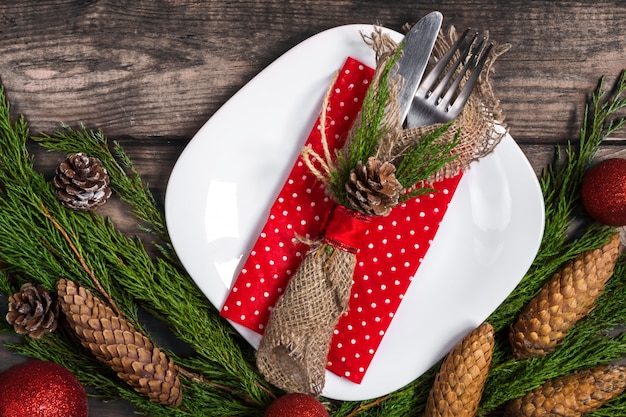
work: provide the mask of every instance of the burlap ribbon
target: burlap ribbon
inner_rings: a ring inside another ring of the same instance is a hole
[[[318,396],[324,387],[326,362],[334,327],[348,306],[356,255],[322,239],[309,242],[312,248],[288,284],[285,291],[272,312],[257,353],[257,366],[267,380],[287,392],[303,392]],[[459,144],[452,150],[454,157],[438,172],[426,180],[426,183],[453,176],[468,168],[470,164],[491,152],[504,135],[503,119],[488,77],[493,63],[509,46],[496,46],[474,92],[461,114],[446,133],[437,140],[453,142],[460,130]],[[437,125],[403,130],[395,99],[395,94],[391,94],[382,126],[385,133],[375,156],[381,160],[397,163],[409,147],[425,135],[441,126]],[[382,71],[387,61],[397,49],[398,45],[378,29],[369,36],[364,36],[364,40],[376,51],[377,70],[370,88],[378,88]],[[306,155],[305,160],[317,162],[318,166],[310,163],[311,170],[323,183],[328,183],[328,178],[335,166],[333,153],[327,148],[324,155]],[[446,36],[441,32],[433,52],[433,61],[443,55],[454,42],[457,36],[453,27]],[[356,122],[349,134],[342,152],[347,152],[360,119]],[[403,80],[391,80],[391,89],[397,88]],[[320,120],[324,132],[324,103]]]
[[[451,152],[454,157],[438,172],[426,180],[428,184],[445,178],[449,178],[468,168],[472,162],[477,161],[491,152],[505,135],[504,117],[494,93],[489,77],[493,70],[493,65],[497,58],[511,48],[509,44],[495,44],[473,92],[460,115],[456,118],[451,127],[438,140],[445,142],[452,142],[456,134],[460,132],[459,143]],[[387,117],[384,122],[388,129],[387,133],[379,145],[376,157],[381,160],[397,163],[405,153],[406,149],[428,134],[440,128],[442,124],[403,129],[402,122],[398,117],[398,111],[395,96],[391,95]],[[370,36],[364,36],[364,40],[376,51],[377,63],[377,72],[372,83],[373,87],[379,84],[380,71],[395,52],[398,46],[393,40],[376,29]],[[457,39],[458,35],[455,28],[451,27],[447,33],[441,31],[435,44],[426,73],[451,47]],[[392,88],[398,85],[403,80],[393,80]],[[358,129],[358,119],[351,131]],[[458,51],[451,61],[453,63],[459,55]]]
[[[306,257],[274,309],[259,348],[257,362],[259,369],[269,382],[289,392],[301,392],[319,395],[324,387],[326,361],[333,329],[338,319],[347,306],[356,258],[353,254],[324,244],[311,251]]]

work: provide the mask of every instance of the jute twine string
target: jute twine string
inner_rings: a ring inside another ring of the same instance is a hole
[[[321,183],[328,185],[330,174],[337,169],[335,163],[336,155],[329,150],[326,134],[326,113],[332,88],[329,87],[323,101],[320,117],[320,130],[323,155],[317,153],[309,147],[305,147],[302,151],[303,160],[309,169]],[[389,81],[390,96],[386,105],[384,116],[380,124],[379,130],[382,134],[381,147],[396,143],[402,132],[401,112],[397,100],[397,93],[400,89],[404,80],[400,78],[394,78]],[[380,28],[376,27],[371,35],[361,34],[363,39],[375,52],[377,69],[370,83],[370,89],[375,90],[379,89],[381,78],[384,74],[383,69],[399,46],[388,36],[383,34]],[[346,156],[356,132],[361,124],[361,118],[357,116],[357,120],[353,125],[342,148],[334,153],[342,152]],[[375,156],[384,161],[391,160],[379,158],[380,149]]]
[[[329,183],[329,176],[336,168],[332,154],[329,148],[326,132],[326,120],[329,98],[331,91],[330,87],[326,92],[323,100],[321,113],[320,114],[320,143],[322,147],[323,156],[314,151],[310,146],[305,146],[301,152],[304,162],[315,177],[327,187]],[[336,72],[330,85],[333,86],[337,78],[337,74]],[[316,167],[316,162],[320,167]]]
[[[326,362],[334,327],[347,309],[356,259],[356,255],[320,241],[303,240],[312,247],[303,262],[290,280],[285,291],[274,308],[257,351],[257,367],[268,381],[287,392],[300,392],[318,396],[324,387]],[[503,119],[488,79],[488,74],[495,59],[509,48],[505,47],[496,47],[484,73],[466,106],[451,128],[438,140],[453,141],[458,130],[462,133],[460,143],[453,151],[459,156],[427,181],[433,182],[454,175],[493,150],[504,134],[504,129],[498,130],[495,126],[502,125]],[[407,148],[440,125],[403,130],[395,94],[403,81],[391,79],[389,84],[391,92],[381,127],[385,133],[375,156],[384,161],[398,161],[404,154]],[[329,148],[325,132],[329,90],[324,100],[320,118],[322,155],[307,147],[302,152],[305,163],[316,177],[325,184],[329,184],[329,176],[336,168],[336,155]],[[379,88],[382,70],[399,46],[377,28],[371,35],[362,37],[376,52],[377,70],[369,88]],[[453,43],[457,36],[452,28],[446,37],[441,32],[433,52],[434,60],[438,59]],[[348,135],[346,144],[341,152],[346,152],[360,121],[358,118]]]

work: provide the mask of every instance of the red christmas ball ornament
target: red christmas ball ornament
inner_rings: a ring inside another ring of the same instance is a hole
[[[328,413],[322,404],[315,398],[306,394],[296,393],[292,393],[280,397],[272,403],[266,411],[264,417],[329,417]]]
[[[88,406],[86,393],[84,388],[73,374],[63,367],[51,362],[35,360],[13,366],[0,375],[0,417],[88,417]]]
[[[612,158],[601,162],[590,169],[584,176],[581,193],[582,204],[591,217],[604,224],[612,226],[621,226],[626,225],[626,159]]]

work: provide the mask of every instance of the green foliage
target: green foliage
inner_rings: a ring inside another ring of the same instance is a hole
[[[390,97],[389,76],[401,53],[401,48],[398,48],[395,54],[386,64],[381,75],[378,88],[368,90],[364,99],[360,114],[360,124],[348,146],[346,154],[338,152],[337,170],[330,173],[330,189],[334,197],[342,204],[347,206],[345,185],[349,178],[350,173],[357,165],[359,161],[364,162],[375,153],[379,143],[386,133],[387,127],[382,123]]]
[[[569,240],[568,236],[572,231],[575,219],[573,215],[579,204],[580,189],[584,175],[603,140],[622,126],[625,121],[621,118],[613,119],[621,109],[626,108],[626,100],[622,97],[626,89],[626,75],[622,74],[617,82],[617,89],[613,95],[608,95],[604,88],[604,79],[602,79],[585,110],[585,120],[580,132],[580,138],[577,144],[569,143],[565,151],[565,159],[558,150],[554,162],[544,170],[540,179],[545,205],[545,227],[540,249],[530,269],[520,284],[488,320],[496,330],[505,328],[526,303],[538,292],[545,278],[549,276],[568,260],[573,259],[578,253],[601,246],[614,231],[610,228],[594,224],[583,230],[582,235],[577,239]]]
[[[437,140],[450,129],[452,123],[447,123],[432,132],[425,135],[415,144],[407,150],[406,154],[402,156],[399,160],[396,172],[396,177],[401,184],[406,188],[410,188],[419,183],[426,180],[439,171],[447,164],[458,157],[450,152],[458,145],[459,141],[460,130],[457,131],[454,140],[447,142],[442,142]],[[416,188],[411,192],[402,195],[401,201],[405,201],[417,195],[432,191],[425,185]]]
[[[349,207],[346,197],[345,185],[349,180],[350,173],[357,167],[358,163],[367,161],[369,157],[375,156],[382,140],[390,128],[383,123],[389,104],[392,91],[389,80],[390,73],[397,61],[401,52],[401,46],[383,68],[377,88],[370,88],[364,99],[360,114],[360,124],[343,152],[337,152],[337,168],[329,173],[329,185],[331,193],[339,203]],[[454,141],[448,142],[437,140],[451,127],[450,122],[412,144],[392,161],[382,161],[395,163],[396,167],[396,178],[405,189],[410,189],[419,184],[412,192],[401,195],[401,201],[405,201],[416,195],[428,192],[430,188],[422,187],[420,183],[435,174],[446,164],[457,157],[450,152],[458,143],[458,131]]]
[[[169,246],[162,217],[152,198],[118,144],[110,148],[101,132],[90,132],[83,128],[75,130],[65,126],[64,131],[36,139],[49,149],[69,154],[84,151],[101,159],[109,173],[113,190],[133,206],[133,213],[165,243],[163,256],[152,258],[140,240],[123,235],[110,221],[94,213],[75,212],[65,209],[56,198],[51,183],[34,170],[32,158],[27,151],[28,129],[23,117],[11,124],[9,106],[0,90],[0,214],[0,257],[3,267],[0,289],[6,294],[14,293],[23,281],[36,281],[52,291],[58,278],[69,278],[97,292],[92,276],[96,277],[127,318],[142,329],[137,313],[139,306],[149,311],[169,325],[176,336],[193,348],[195,363],[203,366],[190,370],[212,383],[189,382],[184,389],[184,402],[180,409],[155,412],[155,405],[136,394],[99,365],[98,377],[94,380],[93,364],[89,366],[79,360],[65,360],[76,357],[76,346],[59,343],[58,335],[46,337],[41,341],[26,340],[24,344],[11,346],[16,350],[30,356],[64,363],[86,384],[94,384],[109,396],[114,386],[116,394],[130,400],[141,410],[150,410],[149,415],[204,415],[196,410],[204,409],[205,415],[215,415],[214,410],[227,415],[258,415],[271,399],[270,390],[253,365],[251,349],[239,341],[231,327],[222,319],[167,250]],[[203,402],[207,398],[214,398],[215,408]],[[87,360],[87,353],[78,356]]]
[[[574,328],[562,345],[552,354],[544,357],[518,361],[513,360],[507,346],[506,335],[509,325],[516,319],[519,312],[537,293],[546,280],[564,263],[576,257],[579,253],[601,247],[616,233],[614,229],[593,223],[582,225],[583,231],[577,237],[574,230],[576,225],[575,212],[580,202],[580,190],[584,176],[603,140],[624,125],[624,118],[618,115],[626,106],[626,73],[621,73],[613,94],[609,94],[604,88],[603,78],[586,108],[584,121],[577,146],[569,142],[563,159],[558,152],[555,162],[544,170],[540,180],[545,202],[546,221],[544,234],[539,251],[531,267],[519,285],[488,319],[497,331],[501,331],[502,337],[494,352],[494,361],[483,399],[482,410],[486,413],[497,409],[510,400],[519,397],[549,379],[580,369],[616,360],[626,355],[626,339],[623,334],[616,337],[606,337],[626,316],[626,305],[620,302],[626,294],[626,272],[623,259],[619,262],[613,277],[594,311]]]
[[[626,334],[610,337],[606,336],[625,321],[626,303],[621,302],[626,296],[626,264],[621,260],[611,281],[595,310],[574,328],[561,346],[552,354],[542,358],[515,360],[508,346],[507,330],[521,310],[558,268],[582,252],[599,248],[615,233],[614,229],[596,224],[583,224],[583,231],[569,238],[577,224],[576,211],[583,177],[602,141],[624,125],[624,119],[617,114],[626,107],[626,72],[620,76],[613,94],[607,94],[601,81],[591,100],[577,146],[571,143],[567,146],[565,157],[560,156],[542,174],[540,181],[545,202],[546,218],[545,230],[537,257],[518,286],[487,320],[497,331],[492,365],[483,396],[479,415],[498,414],[507,402],[523,395],[547,380],[580,369],[626,357]],[[406,387],[393,393],[381,400],[364,401],[357,406],[350,403],[343,404],[335,416],[347,417],[358,416],[364,417],[421,415],[439,364],[435,364],[428,372]],[[626,395],[622,395],[593,414],[599,416],[622,416],[626,410]]]
[[[101,160],[103,166],[110,175],[111,185],[117,195],[131,207],[131,213],[142,222],[143,229],[164,242],[168,241],[164,217],[162,213],[157,207],[155,200],[148,186],[144,184],[128,156],[117,141],[110,145],[101,131],[88,130],[83,126],[77,129],[73,129],[68,126],[64,125],[62,130],[58,130],[51,135],[44,134],[39,137],[33,137],[32,139],[51,151],[58,151],[68,154],[82,152]],[[166,249],[171,250],[171,246]]]
[[[69,211],[60,205],[49,182],[33,169],[33,161],[26,148],[29,132],[23,117],[11,123],[8,103],[0,90],[0,276],[0,293],[9,295],[24,281],[37,281],[52,290],[58,278],[67,277],[97,292],[92,275],[98,279],[128,319],[143,327],[137,311],[141,307],[166,323],[177,338],[191,347],[194,355],[182,357],[170,352],[178,365],[189,371],[183,379],[184,402],[180,408],[172,409],[151,403],[124,384],[107,368],[80,347],[77,340],[64,329],[37,341],[26,338],[22,343],[9,345],[18,353],[62,364],[103,397],[127,399],[146,415],[158,417],[230,415],[260,417],[275,394],[256,371],[252,351],[219,316],[183,270],[171,248],[162,216],[148,188],[141,180],[128,157],[117,143],[109,144],[101,132],[64,126],[62,130],[33,139],[47,149],[70,154],[81,150],[99,158],[110,174],[113,191],[131,206],[133,214],[156,239],[161,251],[152,257],[139,239],[125,236],[108,220],[96,214]],[[626,88],[626,80],[623,74],[614,95],[607,97],[601,85],[592,98],[577,146],[572,143],[542,175],[541,182],[546,208],[546,227],[539,254],[523,280],[511,295],[488,319],[499,333],[493,363],[483,398],[480,415],[496,413],[506,402],[523,394],[548,379],[585,367],[618,359],[626,354],[626,335],[612,332],[626,316],[626,304],[619,302],[626,297],[626,265],[621,261],[607,290],[592,313],[577,325],[556,352],[546,357],[520,361],[514,360],[507,346],[506,331],[521,309],[558,267],[581,252],[599,247],[615,232],[611,228],[584,224],[583,231],[570,240],[583,175],[604,137],[623,127],[624,119],[613,119],[626,104],[622,96]],[[438,368],[436,364],[424,375],[405,387],[379,399],[359,402],[324,401],[334,417],[401,417],[421,414]],[[429,141],[437,142],[434,135],[424,141],[422,150],[407,153],[398,167],[398,177],[410,182],[417,178],[408,166],[419,165]],[[626,410],[626,398],[621,396],[593,414],[599,416],[622,416]],[[379,132],[380,109],[373,108],[367,111],[373,122],[368,133]],[[354,152],[360,159],[370,155],[368,145],[360,143]],[[386,96],[368,98],[372,107]],[[10,326],[3,324],[0,331],[11,331]]]

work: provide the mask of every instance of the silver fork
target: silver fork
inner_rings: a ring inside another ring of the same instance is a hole
[[[466,103],[475,85],[493,46],[492,42],[485,47],[485,37],[477,42],[478,33],[471,34],[468,28],[455,43],[440,59],[427,75],[423,79],[412,102],[407,118],[407,128],[447,122],[457,117]],[[456,55],[458,55],[452,66],[448,65]],[[461,85],[465,78],[465,82]]]

